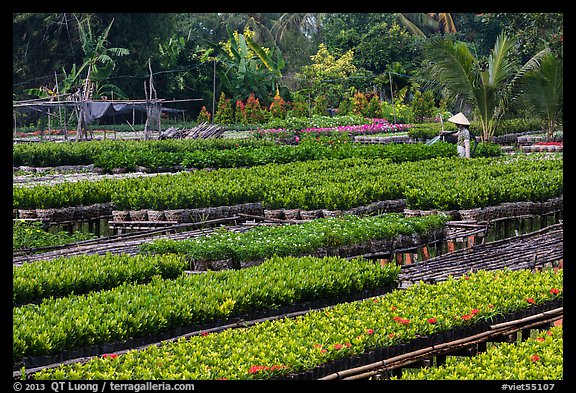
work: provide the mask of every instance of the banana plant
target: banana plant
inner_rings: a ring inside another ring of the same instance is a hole
[[[267,90],[266,86],[268,79],[272,80],[271,87],[272,91],[277,91],[278,87],[278,82],[282,75],[281,72],[285,65],[280,49],[276,49],[276,61],[273,55],[257,44],[246,34],[234,34],[231,29],[227,26],[228,39],[229,44],[226,48],[220,45],[210,44],[211,49],[217,54],[217,58],[224,66],[226,70],[219,70],[218,75],[223,84],[232,92],[239,97],[245,97],[250,93],[256,91],[261,97],[263,92]]]
[[[103,82],[109,78],[116,64],[112,57],[124,56],[129,54],[129,50],[125,48],[114,47],[112,48],[107,48],[107,39],[114,20],[112,20],[106,29],[98,37],[94,37],[89,18],[78,21],[78,27],[83,51],[85,55],[83,59],[83,63],[76,74],[80,75],[87,68],[87,78],[95,84],[94,95],[99,97],[105,92],[110,93],[114,92],[118,95],[124,96],[122,92],[117,86],[110,84],[103,84]]]

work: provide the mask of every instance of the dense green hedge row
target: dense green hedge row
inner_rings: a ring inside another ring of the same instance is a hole
[[[40,304],[13,308],[13,357],[17,360],[25,356],[53,353],[86,345],[116,341],[162,331],[171,328],[193,326],[244,313],[327,297],[342,296],[389,285],[396,281],[400,267],[390,264],[383,267],[373,261],[361,259],[347,260],[335,257],[317,258],[274,257],[257,266],[239,270],[209,271],[204,274],[181,276],[173,280],[166,280],[155,277],[147,284],[126,283],[112,289],[55,299],[48,299]]]
[[[542,332],[535,337],[530,337],[525,341],[513,343],[504,343],[488,347],[487,351],[476,356],[464,359],[453,357],[447,357],[446,363],[439,367],[424,368],[420,370],[403,372],[401,378],[394,377],[391,379],[414,380],[490,380],[519,381],[564,380],[563,365],[564,361],[563,352],[563,326],[556,326],[548,330]],[[537,385],[533,384],[531,390],[536,390]]]
[[[165,141],[117,142],[103,143],[110,148],[104,149],[99,145],[93,145],[91,150],[81,144],[68,144],[59,149],[57,144],[37,144],[15,145],[15,149],[19,146],[32,146],[15,151],[14,162],[36,163],[42,166],[50,166],[81,163],[90,164],[109,172],[116,168],[123,168],[134,172],[139,166],[155,170],[174,167],[189,168],[233,168],[260,165],[271,163],[285,163],[323,159],[336,159],[357,157],[368,158],[390,158],[395,162],[412,161],[438,157],[456,156],[455,146],[445,143],[439,143],[433,146],[427,146],[423,144],[409,145],[361,145],[350,143],[323,143],[309,142],[296,145],[274,145],[253,140],[236,145],[229,143],[212,143],[188,140],[178,141],[167,140]],[[502,154],[499,150],[491,155]]]
[[[254,138],[246,139],[234,139],[221,138],[215,139],[153,140],[145,141],[123,140],[98,140],[78,142],[42,143],[23,143],[13,144],[13,166],[30,166],[47,167],[65,165],[84,165],[93,164],[97,161],[101,162],[100,156],[113,153],[117,154],[122,153],[128,157],[141,151],[161,153],[181,153],[195,151],[205,151],[232,150],[240,148],[251,148],[276,145],[273,141],[258,140]]]
[[[390,158],[396,162],[421,160],[436,157],[447,157],[456,155],[455,147],[445,143],[430,147],[423,145],[403,145],[371,146],[348,143],[328,145],[304,143],[297,145],[282,145],[259,147],[240,147],[233,149],[181,151],[175,152],[161,152],[149,149],[141,149],[129,152],[123,151],[107,151],[99,155],[94,162],[95,166],[99,167],[109,172],[116,168],[125,168],[129,170],[134,170],[139,166],[155,169],[179,166],[183,168],[229,168],[246,167],[274,163],[282,164],[293,162],[323,159],[336,159],[357,157],[368,158]]]
[[[108,253],[104,255],[83,255],[57,258],[50,260],[38,261],[13,268],[13,304],[20,304],[40,300],[44,298],[66,296],[73,293],[78,294],[115,287],[125,282],[143,283],[148,282],[156,275],[166,279],[175,278],[181,274],[188,264],[181,256],[172,255],[152,256],[113,254]]]
[[[335,218],[322,218],[301,224],[272,227],[256,227],[245,233],[234,233],[224,229],[209,236],[180,240],[160,239],[140,245],[140,252],[163,253],[185,253],[192,262],[230,259],[235,262],[261,260],[274,256],[301,255],[325,247],[335,247],[358,244],[371,240],[391,239],[398,235],[424,234],[443,227],[449,216],[433,215],[421,217],[404,217],[403,214],[390,213],[379,216],[371,217],[347,216]]]
[[[217,333],[196,336],[160,346],[152,346],[143,350],[135,350],[119,355],[95,358],[85,363],[79,363],[42,370],[32,376],[37,379],[83,379],[130,380],[181,379],[192,380],[215,379],[265,379],[305,371],[330,361],[409,341],[417,337],[450,330],[456,327],[471,325],[511,311],[521,310],[563,296],[563,273],[546,270],[536,273],[527,270],[480,271],[457,279],[450,278],[439,284],[418,284],[403,290],[397,290],[377,298],[351,303],[341,303],[326,310],[310,312],[300,317],[263,322],[248,328],[230,329]],[[314,271],[305,269],[307,274]]]
[[[248,168],[222,169],[211,171],[184,172],[143,178],[107,179],[96,181],[81,181],[31,187],[13,186],[13,207],[19,209],[46,208],[85,205],[96,203],[112,202],[117,210],[153,209],[158,210],[232,205],[261,201],[266,209],[287,208],[344,210],[378,201],[406,198],[408,207],[425,210],[433,208],[443,210],[464,209],[494,205],[504,202],[539,201],[562,195],[563,189],[563,159],[531,155],[507,157],[464,159],[458,157],[436,158],[415,162],[392,163],[389,159],[367,159],[357,158],[311,161],[286,164],[271,164]]]

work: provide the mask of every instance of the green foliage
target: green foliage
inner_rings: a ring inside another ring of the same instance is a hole
[[[482,140],[487,141],[493,136],[498,124],[508,109],[509,103],[519,95],[518,82],[526,73],[538,68],[540,60],[549,50],[543,50],[539,52],[517,69],[512,55],[514,48],[514,43],[507,34],[501,33],[497,38],[492,51],[486,60],[475,57],[467,43],[460,41],[454,42],[447,39],[433,41],[428,48],[428,61],[430,65],[425,71],[428,78],[438,81],[449,93],[452,99],[464,99],[474,107],[474,111],[482,127]]]
[[[321,116],[328,116],[328,102],[326,96],[322,95],[318,95],[315,99],[314,101],[314,105],[312,110],[312,114],[314,115]]]
[[[353,63],[354,55],[353,51],[348,51],[338,58],[328,50],[328,49],[322,42],[318,47],[317,53],[311,57],[312,64],[308,65],[302,67],[302,71],[295,76],[302,80],[299,91],[304,95],[310,94],[314,99],[319,96],[326,96],[328,107],[336,107],[345,94],[347,87],[346,80],[358,71]]]
[[[547,380],[558,381],[563,380],[563,327],[559,325],[540,332],[534,337],[529,337],[525,340],[513,343],[502,343],[488,347],[486,351],[476,356],[464,359],[455,357],[447,357],[446,363],[438,367],[431,367],[416,371],[404,370],[401,378],[393,377],[392,380],[469,380]],[[532,384],[533,390],[538,385]]]
[[[562,58],[557,58],[553,53],[548,53],[541,61],[539,68],[527,72],[523,82],[524,92],[530,102],[538,115],[545,120],[547,136],[548,140],[552,140],[554,134],[557,130],[558,125],[562,123],[563,97],[563,62]]]
[[[265,310],[316,299],[350,295],[366,289],[375,289],[394,283],[400,270],[399,266],[390,265],[383,268],[378,264],[361,258],[348,261],[337,257],[315,258],[274,257],[257,266],[238,270],[210,271],[203,274],[187,276],[183,275],[171,280],[154,277],[149,283],[139,284],[126,282],[109,290],[94,291],[84,295],[71,295],[65,298],[49,299],[34,307],[14,307],[14,334],[13,357],[18,360],[25,356],[55,353],[89,344],[119,341],[180,327],[190,328],[234,316],[239,316],[255,310]]]
[[[117,209],[131,209],[133,205],[157,210],[231,205],[252,202],[262,202],[266,208],[291,208],[345,210],[377,201],[406,198],[409,207],[426,210],[432,208],[447,210],[495,205],[503,202],[540,201],[563,195],[563,159],[559,157],[527,156],[478,158],[463,160],[456,156],[455,145],[439,142],[430,146],[423,144],[397,144],[359,146],[342,143],[339,147],[318,145],[314,150],[305,144],[299,152],[312,155],[317,149],[331,155],[332,159],[318,159],[310,161],[262,165],[249,168],[220,169],[208,172],[198,171],[142,178],[114,179],[83,181],[26,187],[13,186],[13,207],[19,209],[42,208],[85,205],[96,203],[112,202]],[[284,146],[286,152],[292,152],[292,146]],[[374,158],[360,158],[364,155]]]
[[[438,215],[422,217],[406,218],[401,214],[390,213],[375,217],[360,217],[348,215],[340,218],[324,218],[297,225],[274,227],[258,227],[245,233],[220,232],[211,236],[184,240],[175,240],[163,239],[140,245],[140,253],[185,253],[191,261],[216,261],[230,258],[235,261],[256,261],[275,256],[295,256],[309,254],[323,247],[329,247],[359,244],[373,240],[390,239],[398,235],[424,234],[440,228],[444,225],[448,217]]]
[[[539,131],[544,129],[543,121],[541,119],[533,118],[526,119],[524,118],[519,118],[515,119],[509,119],[501,120],[498,125],[494,133],[495,136],[518,133]],[[471,127],[479,129],[480,125],[479,122],[475,122],[471,122]]]
[[[383,116],[382,109],[379,96],[377,94],[373,94],[369,100],[365,112],[365,116],[368,118],[382,118]]]
[[[531,297],[536,305],[562,298],[563,277],[562,269],[556,274],[550,269],[539,273],[528,270],[480,271],[458,279],[452,278],[437,284],[420,283],[403,290],[396,290],[382,296],[357,302],[341,303],[330,308],[310,312],[301,316],[268,321],[240,329],[227,329],[218,333],[198,335],[189,338],[122,354],[115,359],[95,358],[88,361],[44,369],[32,375],[34,379],[56,380],[60,379],[109,380],[185,379],[189,380],[220,379],[268,379],[305,371],[336,360],[400,344],[407,344],[415,338],[490,321],[492,317],[522,310],[534,313],[532,306],[526,299]],[[353,286],[350,276],[343,280],[343,273],[329,274],[322,270],[323,275],[314,278],[327,289],[344,282]],[[274,282],[280,292],[285,278],[271,273],[260,286],[250,287],[251,293],[272,292],[268,284]],[[304,265],[291,273],[298,276],[312,274],[323,267],[315,264],[313,270]],[[546,350],[546,358],[553,364],[562,364],[561,354]],[[554,378],[558,375],[557,368],[548,370]],[[203,289],[199,289],[185,293],[188,297]],[[339,262],[341,268],[355,261]],[[221,294],[218,301],[224,302],[226,294]],[[97,322],[94,326],[102,329],[103,322]],[[14,344],[23,343],[17,336]],[[437,323],[430,323],[429,318],[434,318]],[[557,294],[551,293],[552,288],[558,290]],[[142,315],[154,318],[149,312]],[[159,290],[154,296],[163,294]],[[211,296],[203,302],[213,300]]]
[[[283,119],[272,119],[266,123],[262,124],[260,128],[264,130],[269,129],[283,129],[293,131],[299,131],[314,127],[321,128],[355,125],[369,124],[371,120],[367,120],[364,116],[358,115],[340,115],[333,117],[315,114],[310,117],[304,116],[297,117],[290,115]]]
[[[19,220],[13,221],[13,231],[12,229],[13,240],[12,244],[13,250],[32,249],[54,246],[86,240],[94,238],[93,235],[77,231],[70,233],[66,231],[59,231],[55,233],[50,232],[44,229],[44,225],[40,222],[30,222]]]
[[[414,117],[413,111],[411,106],[405,104],[398,100],[393,105],[385,101],[382,102],[382,117],[387,119],[391,122],[408,124],[406,123],[413,123]]]
[[[38,261],[13,268],[13,303],[19,305],[52,297],[60,297],[112,288],[126,282],[139,283],[150,282],[155,275],[167,279],[172,279],[178,277],[188,265],[187,261],[180,256],[166,254],[161,256],[149,256],[105,253],[107,254],[83,255]]]
[[[242,34],[231,30],[227,24],[228,41],[218,44],[209,44],[210,48],[216,52],[218,61],[225,68],[218,70],[219,79],[232,97],[245,97],[252,93],[262,97],[272,96],[273,92],[277,91],[277,84],[285,64],[279,48],[276,48],[275,61],[274,56],[268,48],[264,48],[254,42],[251,37],[254,33],[249,28],[245,28]]]
[[[230,124],[234,123],[234,111],[232,107],[231,99],[227,98],[226,97],[224,92],[221,92],[218,102],[216,112],[214,118],[214,122],[218,124]]]
[[[412,110],[414,114],[415,120],[418,123],[423,123],[427,119],[434,118],[438,109],[435,106],[434,96],[431,90],[428,90],[423,93],[419,90],[414,93],[414,97],[411,103]]]
[[[442,124],[438,123],[422,123],[418,124],[414,124],[408,131],[408,136],[420,140],[428,140],[433,138],[437,136],[441,133],[442,129]],[[452,123],[444,123],[444,130],[447,131],[451,130],[456,131],[456,126]]]
[[[206,107],[207,106],[202,106],[202,107],[196,119],[198,123],[208,122],[209,123],[211,118],[211,114],[208,111]]]

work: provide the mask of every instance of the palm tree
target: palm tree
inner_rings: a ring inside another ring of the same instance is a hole
[[[562,123],[563,97],[563,62],[561,58],[557,58],[552,52],[542,58],[540,67],[526,73],[522,86],[525,94],[537,113],[546,119],[547,140],[552,140],[558,123]]]
[[[273,18],[275,14],[255,13],[229,13],[224,15],[224,18],[222,22],[225,27],[234,30],[242,31],[247,28],[251,30],[254,34],[253,39],[256,43],[263,44],[267,43],[269,44],[274,43],[274,37],[269,28],[276,22]]]
[[[408,13],[404,14],[400,13],[396,15],[397,20],[411,33],[414,35],[422,37],[426,37],[426,33],[430,34],[439,33],[456,33],[456,26],[450,13]]]
[[[527,72],[537,69],[543,56],[550,52],[548,48],[539,52],[530,59],[521,67],[517,69],[510,56],[514,48],[513,43],[505,33],[501,33],[497,38],[493,49],[485,62],[475,58],[467,44],[461,41],[456,42],[446,39],[434,40],[430,45],[427,55],[429,60],[425,72],[428,78],[441,84],[452,99],[460,99],[472,105],[476,116],[480,121],[483,133],[483,140],[487,140],[492,137],[499,121],[504,114],[510,101],[520,93],[518,82]]]
[[[279,44],[283,43],[286,35],[290,32],[298,32],[304,35],[310,39],[314,37],[321,29],[322,23],[321,23],[324,13],[284,13],[276,20],[272,27],[271,31]]]

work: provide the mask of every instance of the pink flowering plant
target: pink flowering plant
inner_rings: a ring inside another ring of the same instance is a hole
[[[350,136],[361,135],[368,135],[393,132],[400,132],[405,131],[410,128],[410,124],[396,124],[390,123],[385,119],[367,119],[368,123],[364,124],[345,125],[321,127],[322,126],[315,126],[298,129],[277,128],[271,129],[260,129],[256,132],[262,137],[267,138],[288,138],[297,135],[329,136],[340,135],[346,135]]]

